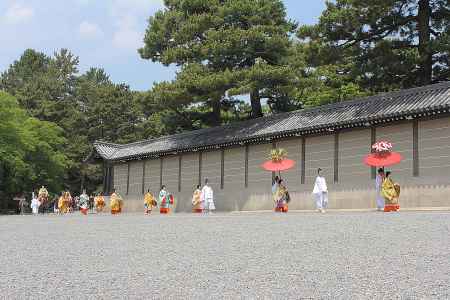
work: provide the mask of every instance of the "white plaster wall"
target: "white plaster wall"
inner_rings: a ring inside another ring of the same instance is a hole
[[[311,194],[318,166],[323,169],[329,186],[330,208],[358,209],[375,208],[375,199],[374,182],[371,178],[370,168],[363,164],[363,157],[370,152],[371,140],[369,129],[347,131],[339,133],[339,181],[334,184],[334,135],[306,137],[305,165],[306,184],[300,184],[301,168],[301,137],[276,142],[277,146],[287,149],[288,157],[297,161],[295,169],[281,173],[286,182],[292,198],[289,209],[314,209],[314,202]],[[393,178],[402,185],[400,207],[427,207],[450,206],[450,118],[443,119],[424,121],[419,121],[419,177],[413,177],[412,151],[412,122],[381,127],[377,127],[377,140],[385,139],[394,143],[394,151],[400,152],[406,159],[397,166],[387,168],[393,171]],[[208,177],[215,191],[216,207],[220,211],[257,210],[273,209],[273,203],[271,197],[271,173],[262,170],[260,165],[267,160],[272,144],[249,145],[248,178],[248,188],[245,187],[245,146],[224,149],[224,190],[220,186],[221,150],[204,152],[202,163],[202,178]],[[181,174],[181,193],[178,193],[178,156],[166,157],[163,161],[163,182],[177,197],[177,211],[190,211],[192,192],[198,181],[199,153],[190,153],[182,155]],[[127,163],[114,165],[114,187],[126,198],[125,210],[143,210],[142,196],[138,187],[142,179],[142,166],[137,162],[130,165],[130,195],[125,195],[126,191]],[[159,190],[160,159],[146,160],[145,186],[150,186],[156,195]]]

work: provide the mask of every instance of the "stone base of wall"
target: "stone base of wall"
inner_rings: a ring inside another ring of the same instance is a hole
[[[441,207],[450,207],[450,184],[446,185],[420,185],[402,186],[400,201],[400,208]],[[221,191],[215,192],[215,203],[218,211],[230,212],[231,211],[248,211],[269,210],[273,209],[272,194],[265,192],[242,190],[226,194]],[[330,187],[329,200],[329,209],[366,209],[375,208],[375,190],[370,188],[362,189],[347,189],[343,188],[333,191]],[[290,210],[315,210],[315,205],[312,192],[299,191],[290,192],[292,200],[289,205]],[[124,195],[124,212],[144,212],[143,195]],[[173,209],[176,212],[191,212],[191,195],[175,194],[176,203]],[[109,211],[109,205],[107,205],[106,210]]]

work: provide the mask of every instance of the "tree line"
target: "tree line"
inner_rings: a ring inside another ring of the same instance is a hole
[[[0,191],[8,195],[44,184],[55,190],[66,188],[78,192],[82,184],[90,190],[98,189],[102,176],[101,166],[81,163],[91,150],[95,140],[123,143],[212,126],[340,101],[377,93],[424,85],[450,79],[450,0],[329,0],[317,23],[313,25],[300,25],[287,17],[285,6],[281,0],[165,0],[163,9],[150,16],[143,40],[144,44],[137,54],[143,59],[179,67],[174,80],[155,83],[148,92],[132,91],[127,84],[113,83],[103,69],[92,68],[81,75],[78,70],[79,58],[67,49],[62,49],[49,56],[29,48],[0,75],[0,116]]]

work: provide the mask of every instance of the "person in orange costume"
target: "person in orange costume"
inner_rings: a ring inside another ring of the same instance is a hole
[[[202,213],[203,210],[202,205],[201,198],[201,194],[200,185],[197,185],[196,189],[193,194],[192,203],[193,206],[192,211],[194,213]]]
[[[399,204],[400,188],[399,184],[395,183],[394,182],[391,178],[390,176],[391,172],[386,172],[385,179],[383,180],[382,189],[381,193],[385,199],[385,205],[384,210],[385,212],[396,211],[400,209]]]
[[[111,214],[117,214],[121,213],[123,206],[123,200],[121,196],[117,193],[115,189],[114,189],[112,194],[111,195],[110,200]]]

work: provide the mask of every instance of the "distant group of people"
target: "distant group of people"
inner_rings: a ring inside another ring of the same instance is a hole
[[[205,183],[203,187],[197,185],[193,193],[192,200],[192,213],[210,213],[215,210],[214,197],[213,189],[209,184],[208,179],[205,179]],[[173,195],[166,190],[166,186],[164,184],[160,190],[158,195],[158,199],[156,199],[149,189],[144,196],[144,210],[145,214],[150,214],[154,208],[159,206],[159,210],[161,214],[167,214],[171,212],[171,208],[174,204],[175,200]]]
[[[104,197],[102,193],[89,196],[84,189],[82,193],[79,197],[72,197],[69,191],[63,191],[60,196],[54,199],[54,212],[60,214],[64,214],[72,212],[79,209],[82,214],[86,215],[90,209],[94,209],[98,213],[102,213],[106,205]],[[376,204],[378,210],[387,212],[399,210],[400,186],[392,180],[390,172],[380,168],[377,173],[376,180]],[[215,210],[214,196],[214,192],[207,178],[203,186],[197,185],[193,193],[192,200],[192,213],[210,213]],[[150,214],[154,207],[159,207],[160,214],[167,214],[171,212],[171,208],[174,204],[175,200],[173,195],[167,191],[166,186],[162,184],[157,200],[149,189],[144,196],[144,208],[145,214]],[[275,176],[272,187],[272,195],[274,203],[274,211],[288,213],[288,205],[291,199],[288,189],[283,180],[279,176]],[[323,214],[328,205],[328,190],[326,180],[322,173],[322,169],[318,168],[317,173],[312,193],[315,201],[316,209]],[[41,206],[45,203],[49,203],[49,194],[46,188],[42,186],[37,193],[33,192],[30,206],[33,214],[38,214]],[[119,193],[113,190],[110,199],[111,214],[118,214],[122,212],[124,202]],[[22,213],[25,211],[26,201],[24,197],[20,197],[19,207]]]
[[[30,207],[32,214],[37,215],[40,211],[44,212],[44,205],[47,209],[50,209],[55,213],[63,215],[64,214],[71,213],[77,210],[86,215],[89,210],[95,210],[97,212],[102,212],[106,204],[103,194],[99,193],[96,195],[88,195],[84,189],[80,196],[73,197],[69,191],[62,191],[60,196],[56,196],[53,200],[49,198],[48,190],[43,185],[38,192],[32,192]],[[22,215],[26,212],[27,203],[26,198],[22,196],[18,197],[19,201],[19,208]]]
[[[376,195],[377,210],[386,212],[397,211],[399,207],[400,185],[392,180],[390,171],[385,172],[383,168],[378,169],[378,174],[376,178],[376,189],[377,197]],[[274,204],[274,210],[277,212],[288,212],[288,204],[290,201],[290,196],[287,188],[283,180],[279,176],[275,176],[272,187],[272,193]],[[322,174],[322,170],[320,167],[317,171],[317,177],[316,177],[312,193],[317,211],[324,213],[326,208],[328,207],[328,190],[326,180]]]
[[[272,193],[274,204],[274,211],[279,212],[288,213],[288,204],[291,199],[287,188],[283,180],[279,176],[275,176],[274,181],[272,187]],[[316,207],[318,211],[324,213],[326,208],[328,204],[328,191],[326,181],[322,174],[322,169],[318,168],[318,174],[316,178],[313,190],[313,194],[315,201]]]
[[[152,193],[148,189],[147,192],[144,196],[144,204],[145,214],[150,214],[153,210],[154,207],[158,207],[159,206],[161,215],[162,214],[168,214],[171,212],[171,208],[174,204],[174,196],[166,190],[166,186],[162,185],[158,195],[158,200],[156,200],[156,199]]]
[[[54,205],[54,212],[62,215],[64,214],[71,213],[77,210],[79,210],[82,214],[86,215],[89,210],[94,210],[98,213],[103,211],[105,204],[103,193],[99,193],[96,195],[92,194],[89,196],[86,192],[86,190],[82,190],[84,191],[79,196],[73,197],[69,191],[63,191],[59,197],[55,200]]]
[[[214,193],[212,188],[209,184],[208,179],[205,179],[205,183],[203,187],[198,184],[193,194],[192,201],[192,213],[209,213],[213,212],[216,208],[215,209],[214,197]]]

